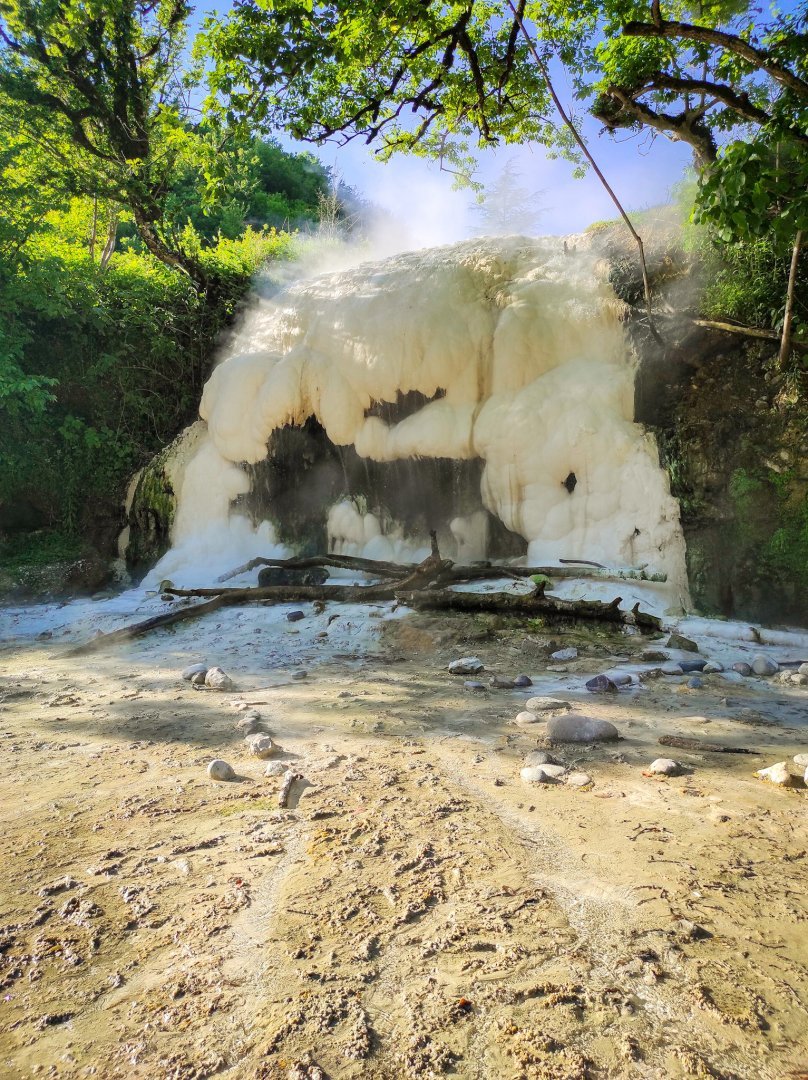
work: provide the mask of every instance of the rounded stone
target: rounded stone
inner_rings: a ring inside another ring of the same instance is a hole
[[[594,693],[613,693],[617,692],[617,685],[610,676],[599,674],[586,682],[585,686],[588,691]]]
[[[287,613],[286,617],[287,621],[292,622],[296,622],[301,620],[305,618],[305,613],[301,610],[294,610]]]
[[[532,680],[525,674],[518,674],[514,679],[514,686],[520,688],[525,688],[533,685]]]
[[[266,759],[273,755],[276,751],[276,747],[271,737],[263,733],[254,733],[245,738],[252,755],[261,759]]]
[[[207,773],[210,778],[217,781],[229,781],[234,779],[236,774],[231,766],[225,761],[221,759],[214,759],[207,765]]]
[[[693,689],[699,689],[703,688],[704,684],[702,679],[696,676],[692,676],[687,683],[688,688]]]
[[[684,668],[678,663],[674,662],[670,662],[662,665],[661,669],[662,673],[667,676],[675,676],[684,674]]]
[[[808,753],[799,753],[793,757],[794,763],[803,768],[808,768]]]
[[[494,675],[489,680],[489,685],[495,689],[514,689],[516,685],[513,679],[502,676]]]
[[[747,677],[752,674],[752,668],[748,663],[741,661],[732,664],[732,670],[741,675]]]
[[[259,731],[261,723],[260,719],[245,713],[237,722],[236,725],[237,729],[248,735],[253,734]]]
[[[485,669],[481,660],[476,657],[465,657],[451,662],[448,666],[448,672],[453,675],[462,675],[477,674]]]
[[[191,677],[190,681],[192,685],[204,686],[206,683],[207,669],[197,672]]]
[[[286,763],[281,761],[273,761],[266,765],[264,772],[264,776],[273,777],[284,775],[287,769]]]
[[[769,657],[762,654],[758,654],[753,658],[751,666],[754,673],[760,676],[771,676],[775,674],[779,671],[779,665]]]
[[[208,669],[205,679],[205,685],[218,690],[227,690],[233,687],[232,679],[218,666]]]
[[[520,776],[523,781],[529,783],[553,784],[558,783],[565,770],[559,766],[548,765],[542,766],[537,766],[525,767],[520,770]]]
[[[681,764],[672,759],[664,758],[658,758],[653,761],[650,766],[648,771],[655,774],[670,776],[677,776],[682,774],[684,770]]]
[[[206,673],[208,669],[207,664],[193,664],[183,670],[181,676],[183,680],[189,682],[192,680],[193,676],[199,673]]]
[[[477,681],[467,680],[463,684],[463,689],[469,692],[476,693],[485,692],[487,688],[484,684]]]
[[[535,750],[528,753],[523,763],[527,767],[550,765],[557,765],[561,763],[550,754],[541,750]]]
[[[568,786],[577,787],[585,787],[592,783],[592,779],[588,773],[575,771],[569,774],[565,778],[565,782]]]
[[[791,675],[790,680],[792,684],[799,685],[808,685],[808,674],[803,674],[797,673]]]
[[[724,667],[719,661],[708,661],[702,670],[704,674],[719,673],[724,671]]]
[[[552,717],[548,720],[546,732],[547,737],[553,741],[581,743],[618,740],[619,735],[618,731],[610,722],[586,716],[581,714],[570,713],[563,716]]]
[[[797,673],[800,674],[808,675],[808,662],[800,664],[797,670]]]
[[[562,700],[545,697],[532,697],[527,700],[524,708],[533,713],[554,712],[569,710],[572,706],[567,702]]]
[[[544,722],[546,718],[532,711],[523,710],[516,715],[515,723],[520,726],[528,726]]]
[[[578,652],[577,648],[571,647],[552,652],[549,658],[556,662],[568,662],[574,660],[578,657]]]

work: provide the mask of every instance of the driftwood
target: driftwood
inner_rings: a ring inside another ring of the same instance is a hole
[[[432,553],[421,564],[406,566],[348,557],[328,556],[289,560],[256,559],[224,576],[228,578],[260,565],[297,569],[334,565],[358,570],[393,579],[372,585],[278,585],[265,587],[180,589],[166,586],[163,592],[173,596],[206,598],[206,603],[180,607],[136,624],[94,638],[65,652],[68,657],[94,652],[112,644],[133,639],[155,629],[199,617],[222,607],[245,603],[347,602],[362,603],[396,600],[413,608],[478,612],[492,611],[521,615],[588,619],[660,629],[661,620],[639,611],[638,604],[629,613],[620,609],[620,596],[608,604],[597,601],[571,601],[545,595],[545,584],[537,585],[531,593],[519,595],[458,593],[443,587],[457,582],[492,577],[523,578],[544,572],[544,568],[530,567],[507,568],[494,566],[457,567],[449,560],[441,559],[435,532],[431,533]],[[621,571],[626,575],[644,575],[643,571]],[[602,573],[602,568],[594,567],[590,572]],[[561,568],[548,568],[558,574]]]
[[[516,595],[501,593],[491,594],[463,593],[446,590],[427,590],[420,592],[396,592],[396,599],[401,603],[416,610],[446,610],[476,613],[492,613],[522,615],[536,617],[575,618],[635,625],[657,630],[661,629],[661,620],[654,616],[639,611],[638,604],[629,613],[619,608],[623,598],[618,597],[609,603],[583,600],[566,600],[551,596],[545,596],[542,588],[537,588],[533,593]]]
[[[725,753],[759,755],[758,751],[746,748],[733,747],[715,744],[695,739],[675,736],[664,736],[659,738],[658,742],[662,745],[700,752]]]
[[[583,560],[561,560],[562,566],[504,566],[487,562],[465,566],[452,565],[441,573],[438,580],[443,584],[480,580],[490,580],[509,577],[519,579],[540,575],[562,579],[584,577],[608,580],[643,580],[655,582],[666,582],[667,574],[645,572],[644,568],[610,568]],[[291,570],[302,570],[314,568],[333,568],[353,570],[382,578],[399,580],[405,571],[415,572],[418,564],[399,564],[348,556],[327,555],[283,560],[258,557],[219,577],[216,582],[225,582],[259,567],[265,566]]]

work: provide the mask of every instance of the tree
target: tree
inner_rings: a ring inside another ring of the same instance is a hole
[[[535,234],[544,209],[538,204],[542,192],[529,190],[520,184],[520,173],[514,161],[509,161],[492,185],[482,193],[476,207],[480,220],[480,226],[476,231],[483,235]]]

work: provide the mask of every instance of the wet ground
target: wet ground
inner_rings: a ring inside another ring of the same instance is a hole
[[[808,1073],[808,794],[762,783],[754,770],[808,749],[808,687],[712,675],[695,691],[681,678],[656,679],[617,695],[587,695],[583,679],[607,668],[633,669],[647,638],[495,620],[418,616],[382,622],[386,609],[332,608],[286,625],[283,608],[231,612],[84,658],[64,658],[61,643],[87,634],[93,618],[69,608],[5,618],[0,665],[0,740],[3,762],[0,910],[0,1076],[127,1078],[421,1078],[738,1077],[771,1080]],[[543,725],[520,728],[512,722],[527,697],[546,692],[615,724],[623,737],[611,745],[554,747],[556,755],[592,775],[591,787],[527,785],[518,777],[526,752],[543,745]],[[287,810],[277,806],[281,776],[266,776],[236,726],[247,702],[282,748],[279,758],[304,776]],[[469,693],[445,671],[449,660],[471,653],[484,661],[487,675],[528,672],[534,688]],[[235,692],[196,691],[178,675],[195,660],[221,664],[238,683]],[[755,756],[672,750],[657,743],[666,734],[757,750]],[[660,754],[676,757],[688,771],[675,779],[645,775]],[[239,775],[235,782],[213,783],[204,770],[214,756],[227,759]],[[569,665],[553,664],[549,652],[573,644],[581,655]]]

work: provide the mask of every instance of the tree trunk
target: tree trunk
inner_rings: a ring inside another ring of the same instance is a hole
[[[153,222],[147,214],[142,206],[132,206],[135,222],[140,236],[147,250],[165,265],[188,276],[199,289],[205,289],[208,284],[208,277],[196,261],[183,256],[167,247],[155,230]]]
[[[106,241],[101,255],[100,264],[100,269],[104,270],[108,265],[116,246],[118,222],[118,211],[113,208],[110,213]]]
[[[792,253],[787,292],[779,360],[779,370],[784,370],[787,365],[791,350],[791,340],[796,280],[799,258],[803,235],[803,230],[798,230],[796,235]]]

